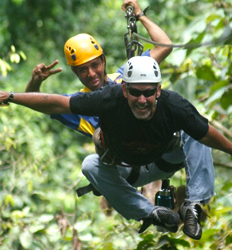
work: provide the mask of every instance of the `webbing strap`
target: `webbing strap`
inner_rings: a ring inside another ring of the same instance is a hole
[[[80,197],[92,191],[94,195],[99,196],[101,196],[101,193],[100,193],[93,187],[91,183],[89,185],[81,187],[77,189],[76,188],[76,192],[78,196],[79,197]]]
[[[183,168],[184,166],[184,162],[178,163],[176,164],[170,163],[161,158],[160,158],[156,160],[155,159],[155,163],[159,169],[165,172],[172,172],[176,171],[175,172]]]
[[[133,185],[137,180],[140,174],[140,167],[133,167],[131,172],[127,178],[126,181],[131,185]]]

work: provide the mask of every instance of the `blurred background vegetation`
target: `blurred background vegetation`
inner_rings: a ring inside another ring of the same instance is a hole
[[[231,158],[227,155],[214,150],[216,197],[211,206],[210,217],[205,221],[203,237],[200,241],[194,241],[183,235],[181,230],[176,234],[160,234],[152,227],[141,235],[137,233],[140,223],[132,221],[127,221],[115,212],[109,218],[99,205],[100,199],[90,194],[80,198],[76,198],[75,187],[87,184],[86,180],[81,173],[81,163],[85,156],[94,150],[90,139],[53,121],[47,116],[12,104],[7,108],[0,109],[0,249],[5,250],[28,249],[32,250],[49,249],[54,250],[107,249],[205,249],[218,249],[228,250],[232,248],[232,205]],[[62,73],[51,77],[42,85],[42,91],[52,93],[72,93],[81,89],[81,84],[66,64],[63,52],[63,45],[68,38],[79,33],[89,33],[97,39],[103,48],[107,59],[107,72],[115,72],[126,60],[126,52],[124,42],[124,34],[127,30],[125,14],[121,9],[122,0],[71,0],[67,1],[43,0],[1,0],[0,7],[0,90],[24,92],[34,66],[42,62],[48,65],[56,59],[60,60],[59,67],[63,68]],[[175,45],[182,44],[191,44],[190,49],[174,48],[172,53],[161,65],[163,76],[163,88],[175,90],[187,98],[228,138],[232,141],[232,47],[232,1],[198,0],[138,0],[143,9],[149,5],[148,16],[165,30]],[[177,173],[171,181],[176,186],[184,183],[184,173]],[[145,38],[150,38],[139,22],[138,33]],[[152,47],[151,44],[140,41],[146,49]],[[198,44],[210,42],[210,46],[198,46]]]

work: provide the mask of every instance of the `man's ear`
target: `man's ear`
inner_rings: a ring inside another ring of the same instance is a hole
[[[104,54],[102,54],[101,57],[102,62],[104,66],[105,71],[106,69],[106,58]]]
[[[126,85],[125,83],[122,83],[122,88],[124,97],[127,98],[128,96],[127,92]]]
[[[161,85],[159,84],[157,88],[157,98],[159,98],[161,94]]]

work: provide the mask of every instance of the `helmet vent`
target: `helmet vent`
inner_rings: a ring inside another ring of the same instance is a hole
[[[74,62],[76,59],[76,55],[74,54],[72,54],[71,57]]]
[[[66,48],[71,54],[75,53],[75,50],[70,47],[71,46],[66,46]]]
[[[132,73],[133,66],[129,60],[128,62],[128,66],[129,64],[127,75],[128,73],[128,77],[131,77]]]
[[[76,59],[75,50],[71,48],[73,47],[68,46],[66,46],[66,49],[70,52],[72,60],[75,61]]]
[[[156,64],[154,62],[153,67],[155,76],[158,77],[159,72],[158,72]]]
[[[98,50],[99,50],[99,47],[94,40],[90,37],[90,40],[92,44],[93,44],[95,49]]]
[[[95,42],[92,38],[91,36],[90,39],[90,40],[92,44],[95,44]]]

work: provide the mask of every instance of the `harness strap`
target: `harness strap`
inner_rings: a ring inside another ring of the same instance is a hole
[[[159,169],[165,172],[169,172],[168,173],[172,172],[176,171],[175,172],[183,168],[184,166],[184,162],[178,163],[176,164],[170,163],[161,158],[160,158],[156,160],[155,159],[155,163]]]
[[[118,157],[114,155],[108,147],[105,141],[104,134],[102,130],[98,128],[95,132],[94,135],[94,136],[98,134],[99,134],[100,144],[95,142],[97,141],[95,140],[94,142],[96,147],[97,145],[98,147],[98,152],[100,159],[102,163],[109,166],[113,166],[118,165],[124,167],[135,167],[124,163],[122,163],[122,162]],[[99,149],[99,144],[101,148],[101,150],[99,150]],[[104,150],[101,152],[99,151]]]
[[[137,180],[140,174],[140,168],[142,167],[138,166],[140,167],[132,167],[132,170],[128,177],[127,177],[126,181],[131,185],[133,185]]]
[[[92,191],[94,195],[99,196],[101,196],[101,193],[100,193],[93,187],[91,183],[89,185],[81,187],[77,189],[76,188],[76,192],[78,196],[79,197],[80,197]]]

